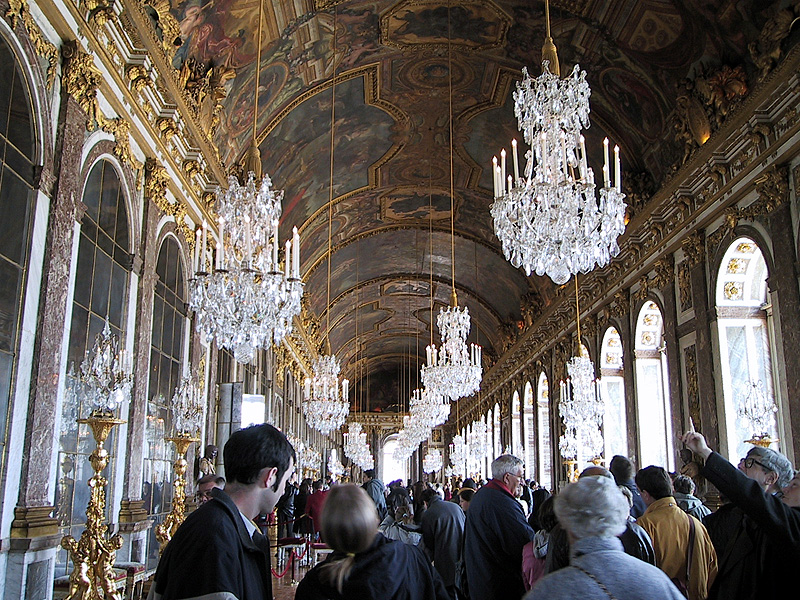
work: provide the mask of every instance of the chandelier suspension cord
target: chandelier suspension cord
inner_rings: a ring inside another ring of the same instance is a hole
[[[429,212],[429,242],[430,276],[430,339],[430,343],[433,347],[434,339],[433,315],[434,303],[433,270],[433,250],[432,227],[433,216],[432,193],[432,165],[429,161],[429,203],[430,207]]]
[[[452,86],[452,60],[451,37],[451,16],[450,12],[451,2],[448,0],[448,79],[449,93],[448,97],[449,119],[449,155],[450,177],[450,203],[451,237],[451,271],[452,289],[451,302],[453,306],[457,306],[457,302],[455,278],[454,224],[454,199],[453,144],[453,134],[454,132],[452,99],[453,95]]]
[[[359,363],[359,346],[358,341],[359,331],[358,327],[359,307],[359,249],[357,245],[356,250],[356,278],[355,301],[355,350],[354,354],[355,358],[355,365],[354,374],[358,375]],[[356,397],[356,412],[360,411],[361,404],[360,399],[362,385],[359,385],[359,393]]]
[[[260,81],[261,59],[262,34],[263,20],[263,6],[264,0],[259,1],[259,20],[257,46],[257,57],[254,94],[255,98],[254,105],[253,130],[252,135],[252,144],[257,147],[257,133],[258,111],[258,100]]]
[[[330,293],[331,275],[332,243],[332,213],[333,191],[334,161],[334,144],[335,114],[336,70],[336,52],[337,4],[334,4],[334,10],[332,52],[333,77],[332,82],[331,117],[330,142],[330,169],[329,190],[328,213],[328,246],[327,279],[326,320],[326,335],[328,347],[328,352],[331,352],[330,343]]]

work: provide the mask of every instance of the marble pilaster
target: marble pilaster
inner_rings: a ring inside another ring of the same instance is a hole
[[[776,344],[779,355],[773,364],[785,364],[780,383],[785,405],[788,407],[788,418],[784,424],[788,439],[793,440],[793,446],[789,452],[794,454],[795,465],[800,455],[800,410],[796,401],[800,394],[800,363],[796,360],[798,344],[800,344],[800,293],[794,260],[775,259],[769,279],[769,287],[777,299],[779,326]],[[793,257],[796,247],[792,228],[790,206],[786,201],[769,214],[769,225],[774,257]]]
[[[52,510],[53,489],[50,474],[54,454],[57,450],[58,394],[60,380],[63,373],[62,335],[42,335],[36,340],[25,445],[25,458],[22,465],[19,500],[11,533],[12,537],[25,538],[52,534],[57,531],[57,521],[48,515]],[[48,242],[44,260],[40,309],[39,331],[64,332],[69,310],[67,304],[71,274],[70,266],[76,221],[82,217],[84,206],[79,200],[80,188],[79,176],[81,151],[86,124],[86,113],[71,95],[64,93],[61,98],[56,154],[57,182],[52,203],[47,235]]]
[[[125,469],[124,497],[119,516],[120,522],[134,523],[145,519],[147,515],[142,499],[142,469],[144,457],[148,389],[152,324],[153,300],[156,281],[157,243],[157,226],[161,213],[152,201],[146,199],[144,205],[143,225],[141,245],[141,272],[136,310],[136,323],[134,345],[134,391],[130,402]]]

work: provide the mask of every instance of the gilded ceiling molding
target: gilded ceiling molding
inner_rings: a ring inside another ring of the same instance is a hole
[[[21,22],[26,30],[31,43],[39,55],[46,59],[48,63],[47,74],[47,86],[50,90],[54,81],[59,60],[59,54],[56,46],[46,40],[41,30],[34,20],[29,11],[28,0],[8,0],[9,6],[5,13],[5,17],[8,21],[12,30],[16,29],[18,24]]]
[[[112,21],[117,17],[113,7],[113,0],[83,0],[80,4],[84,9],[88,11],[88,16],[87,20],[90,26],[97,32],[103,29],[108,22]]]
[[[131,88],[134,93],[140,93],[151,83],[149,71],[142,65],[138,64],[134,64],[127,67],[125,72]]]
[[[75,99],[88,116],[87,129],[91,126],[89,122],[94,121],[96,114],[97,90],[102,79],[102,75],[99,69],[94,65],[94,56],[84,51],[75,40],[63,43],[62,52],[64,60],[62,80],[65,91]]]
[[[213,137],[219,125],[224,100],[228,95],[226,83],[236,76],[235,69],[221,65],[212,67],[190,58],[184,62],[178,74],[178,83],[179,87],[191,101],[198,117],[201,128],[209,141],[213,141]],[[217,145],[212,143],[212,148],[218,153]]]
[[[156,13],[159,27],[162,33],[161,47],[170,62],[171,62],[179,46],[175,42],[181,38],[180,26],[177,20],[171,13],[171,2],[168,0],[140,0],[144,6],[150,6]]]

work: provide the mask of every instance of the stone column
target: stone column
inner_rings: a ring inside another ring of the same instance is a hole
[[[241,426],[241,412],[243,385],[240,381],[236,383],[225,383],[219,384],[219,397],[218,414],[216,436],[216,444],[221,451],[233,431],[238,430]],[[217,460],[217,474],[224,476],[224,461],[223,454],[220,450]]]
[[[638,412],[636,402],[634,363],[634,355],[635,341],[631,323],[629,292],[626,288],[617,292],[613,298],[613,303],[609,309],[609,315],[615,319],[615,324],[621,339],[623,355],[623,380],[627,427],[627,434],[628,456],[639,466],[638,445]],[[612,457],[607,457],[609,462]]]

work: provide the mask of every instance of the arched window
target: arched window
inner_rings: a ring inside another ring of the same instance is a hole
[[[84,524],[89,492],[86,482],[93,473],[87,457],[96,447],[86,425],[77,425],[76,419],[88,416],[91,410],[74,392],[74,376],[107,320],[114,335],[124,344],[123,328],[126,320],[129,279],[131,260],[127,209],[119,178],[113,165],[105,160],[100,160],[91,168],[83,194],[83,201],[87,208],[81,222],[68,351],[69,371],[66,383],[67,389],[62,410],[56,512],[63,533],[79,537]],[[112,459],[103,474],[108,479],[107,498],[111,498],[116,461]],[[66,551],[60,550],[58,556],[59,574],[66,573],[67,563]],[[115,428],[104,446],[113,451],[118,433]],[[110,522],[114,522],[112,502],[108,502],[106,508]]]
[[[401,461],[397,461],[394,457],[394,452],[397,446],[397,442],[396,435],[392,435],[387,438],[383,446],[383,477],[387,483],[399,479],[405,482],[407,478],[407,460]]]
[[[0,444],[3,450],[0,459],[4,472],[7,443],[8,413],[16,374],[20,325],[29,254],[30,234],[33,219],[34,133],[28,92],[16,59],[8,45],[0,35],[0,81],[5,82],[0,88],[0,215],[0,334]]]
[[[523,458],[525,465],[526,479],[535,478],[535,458],[536,454],[535,449],[536,442],[534,430],[534,416],[533,405],[534,401],[532,387],[530,382],[526,382],[523,397],[523,432],[524,454]]]
[[[496,402],[493,413],[493,419],[491,427],[493,437],[494,451],[494,457],[497,458],[502,454],[500,422],[500,408],[499,403]]]
[[[768,434],[774,440],[777,436],[775,418],[769,419],[771,423],[767,431],[755,431],[750,421],[740,413],[746,404],[753,402],[762,403],[773,403],[775,398],[770,355],[770,345],[768,321],[770,309],[767,300],[767,266],[761,251],[757,244],[749,238],[742,237],[734,241],[727,249],[718,274],[716,292],[721,370],[723,386],[725,425],[728,442],[728,458],[733,460],[745,455],[750,446],[744,442],[755,435]]]
[[[521,440],[521,406],[519,393],[515,389],[512,399],[511,424],[511,453],[519,458],[523,456]]]
[[[605,410],[603,426],[604,440],[604,455],[607,462],[615,455],[628,456],[627,435],[627,426],[625,400],[623,372],[623,352],[621,338],[615,327],[609,327],[604,334],[600,360],[600,391]]]
[[[157,278],[154,291],[149,373],[148,404],[145,438],[146,443],[144,464],[142,497],[145,502],[144,507],[156,522],[151,528],[147,555],[149,564],[154,568],[158,558],[158,544],[155,538],[155,524],[161,523],[171,508],[173,463],[176,458],[174,445],[165,441],[165,433],[170,436],[172,429],[169,405],[183,373],[183,360],[186,325],[186,304],[185,281],[180,255],[180,246],[174,238],[168,236],[161,245],[156,266]]]
[[[662,313],[654,301],[646,301],[639,313],[637,320],[635,343],[635,365],[641,466],[657,465],[672,471],[674,464],[671,413],[669,402],[668,375]]]
[[[552,451],[551,446],[549,385],[546,374],[542,372],[539,377],[537,387],[538,454],[539,458],[538,473],[538,479],[540,484],[547,489],[552,489]]]

